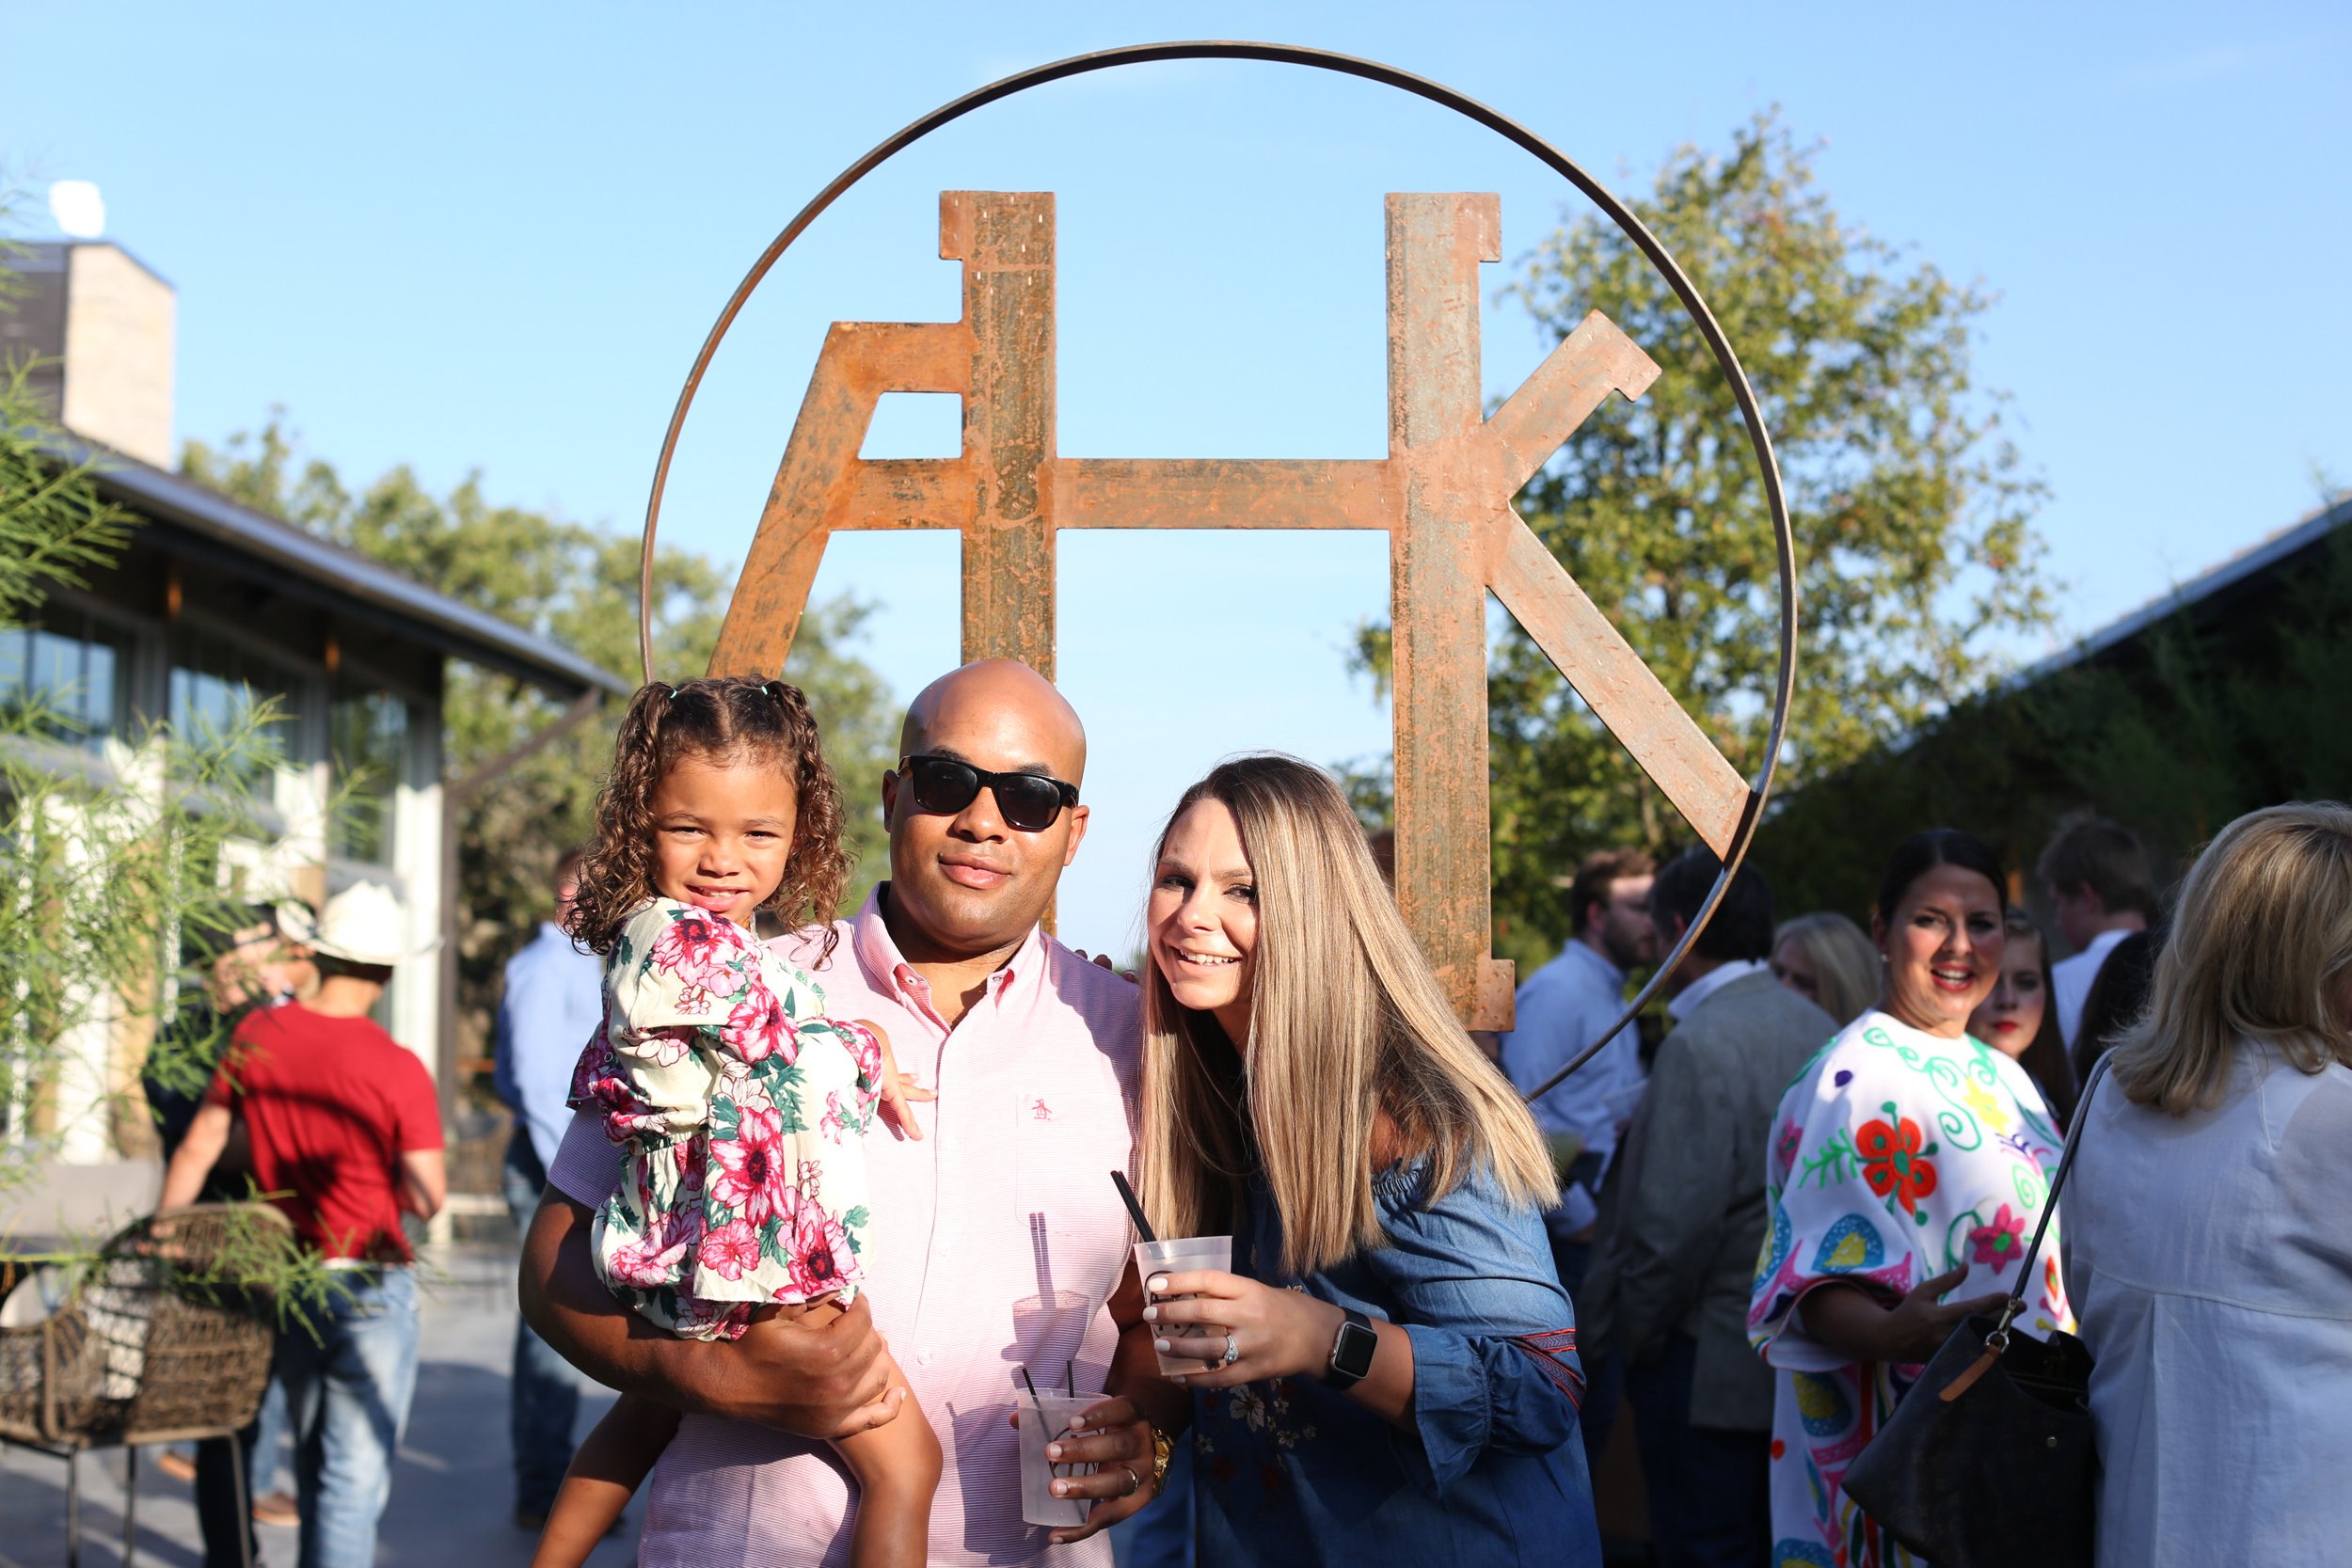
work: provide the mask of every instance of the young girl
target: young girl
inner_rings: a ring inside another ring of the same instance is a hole
[[[821,990],[762,945],[751,927],[758,910],[829,925],[849,872],[841,802],[802,691],[787,683],[738,676],[644,687],[621,721],[613,769],[597,802],[598,843],[581,867],[574,937],[606,958],[604,1023],[576,1069],[572,1104],[602,1117],[609,1137],[626,1148],[625,1180],[596,1217],[591,1241],[605,1283],[650,1322],[682,1336],[738,1338],[756,1316],[778,1314],[814,1327],[831,1321],[855,1296],[868,1224],[861,1139],[879,1105],[908,1136],[919,1136],[900,1088],[886,1043],[866,1024],[824,1018]],[[942,1458],[936,1437],[909,1395],[896,1420],[834,1444],[860,1487],[850,1555],[858,1568],[921,1564]],[[584,1562],[677,1429],[678,1412],[625,1395],[580,1449],[548,1518],[533,1568],[567,1568]]]

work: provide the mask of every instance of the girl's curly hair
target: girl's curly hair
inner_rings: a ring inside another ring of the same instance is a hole
[[[843,803],[805,696],[796,686],[750,674],[646,684],[635,694],[618,728],[614,764],[596,803],[597,840],[580,866],[577,906],[571,928],[575,941],[599,955],[610,955],[628,918],[655,894],[652,878],[656,831],[650,805],[660,782],[679,760],[690,757],[720,762],[749,758],[772,762],[792,781],[798,803],[793,839],[784,880],[759,906],[793,923],[824,925],[823,955],[829,956],[836,939],[833,925],[851,869]]]

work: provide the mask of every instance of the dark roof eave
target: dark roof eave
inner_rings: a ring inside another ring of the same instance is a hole
[[[447,653],[509,672],[563,698],[572,698],[592,688],[626,698],[635,688],[621,677],[541,637],[430,589],[368,558],[233,501],[210,488],[98,445],[69,436],[47,443],[59,458],[70,463],[92,462],[100,489],[138,511],[249,557],[263,561],[396,619]]]

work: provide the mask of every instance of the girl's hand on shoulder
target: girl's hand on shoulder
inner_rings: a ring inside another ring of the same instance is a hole
[[[882,1059],[879,1110],[898,1138],[921,1141],[924,1135],[914,1115],[911,1101],[935,1101],[936,1092],[921,1087],[898,1070],[887,1032],[871,1021],[861,1019],[854,1022],[871,1032],[881,1046]]]
[[[1170,1379],[1192,1388],[1219,1388],[1292,1375],[1320,1375],[1328,1368],[1330,1354],[1344,1316],[1339,1307],[1300,1291],[1276,1288],[1232,1274],[1210,1270],[1155,1274],[1144,1283],[1152,1299],[1142,1317],[1155,1331],[1155,1347],[1169,1357],[1200,1355],[1201,1369]],[[1200,1337],[1172,1337],[1161,1330],[1203,1325]]]

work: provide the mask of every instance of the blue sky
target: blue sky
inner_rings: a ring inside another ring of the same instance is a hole
[[[106,194],[111,233],[179,287],[178,434],[215,441],[283,403],[312,451],[362,478],[405,460],[438,487],[479,467],[493,497],[634,531],[675,388],[720,304],[770,237],[826,179],[901,122],[995,75],[1073,52],[1163,37],[1262,37],[1365,54],[1448,83],[1532,125],[1621,192],[1637,193],[1677,143],[1718,147],[1755,111],[1779,103],[1845,217],[1999,293],[1977,355],[1980,382],[2011,392],[2015,437],[2053,491],[2041,521],[2069,636],[2090,629],[2296,517],[2316,499],[2315,469],[2352,483],[2352,319],[2344,295],[2352,14],[2324,6],[2025,8],[1169,5],[813,8],[137,6],[0,10],[0,154],[23,176],[94,180]],[[1269,66],[1184,63],[1061,85],[989,110],[933,138],[841,202],[777,270],[707,381],[664,512],[668,538],[739,559],[828,320],[954,317],[956,269],[934,257],[941,188],[1052,189],[1059,193],[1061,451],[1072,455],[1379,456],[1385,445],[1379,198],[1390,189],[1496,189],[1508,259],[1549,233],[1571,195],[1524,155],[1431,107],[1367,86]],[[1227,751],[1274,744],[1326,762],[1384,750],[1388,720],[1343,660],[1353,626],[1387,603],[1382,536],[1071,535],[1061,546],[1062,682],[1093,729],[1095,833],[1064,885],[1063,932],[1085,945],[1129,945],[1151,834],[1181,786]],[[905,694],[957,657],[953,539],[859,536],[834,545],[818,586],[878,602],[866,654]],[[953,404],[924,399],[880,420],[869,453],[930,456],[953,444]],[[1486,324],[1486,384],[1513,388],[1542,349],[1511,307],[1493,307]]]

